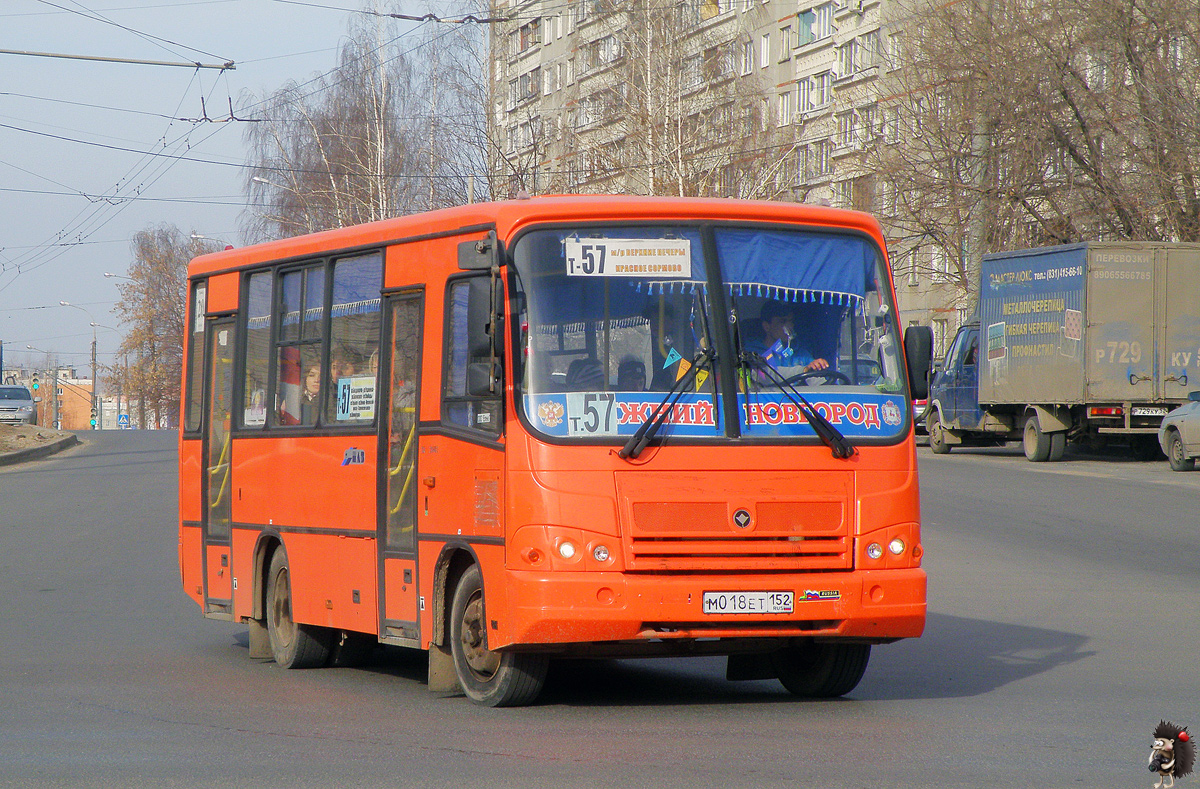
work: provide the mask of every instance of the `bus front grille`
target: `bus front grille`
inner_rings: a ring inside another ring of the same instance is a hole
[[[813,571],[850,569],[852,565],[852,545],[843,501],[810,501],[761,501],[746,507],[731,507],[727,502],[693,502],[686,505],[674,502],[631,502],[631,518],[626,533],[626,563],[630,571],[742,571],[746,570]]]

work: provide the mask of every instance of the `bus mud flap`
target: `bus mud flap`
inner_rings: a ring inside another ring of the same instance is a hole
[[[452,654],[448,646],[440,646],[436,644],[430,644],[428,651],[428,692],[449,695],[462,695],[463,691],[459,684],[455,670]]]
[[[247,619],[249,630],[249,657],[255,659],[273,659],[273,653],[265,620]]]

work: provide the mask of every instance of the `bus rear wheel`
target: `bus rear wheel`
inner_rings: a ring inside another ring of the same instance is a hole
[[[281,547],[273,553],[268,572],[266,607],[268,636],[274,660],[281,667],[291,669],[313,668],[325,665],[330,656],[333,634],[325,628],[295,623],[292,614],[292,601],[288,563],[284,552]]]
[[[854,689],[864,675],[870,656],[870,644],[814,643],[790,646],[772,653],[771,661],[780,681],[788,691],[798,696],[813,698],[832,698],[844,695]]]
[[[545,655],[491,651],[487,645],[487,629],[481,573],[477,565],[472,565],[461,577],[456,587],[452,603],[449,639],[457,679],[467,696],[475,703],[489,707],[518,706],[532,703],[544,687],[549,660]]]

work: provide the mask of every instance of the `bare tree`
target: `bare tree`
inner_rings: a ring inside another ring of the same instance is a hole
[[[904,4],[896,30],[903,30],[903,55],[883,95],[884,121],[873,164],[884,184],[883,211],[901,247],[927,246],[938,251],[930,257],[965,294],[973,285],[982,254],[1003,249],[1095,239],[1200,241],[1200,115],[1200,81],[1193,76],[1200,61],[1200,18],[1193,4],[1156,0],[961,0],[947,4]]]
[[[217,242],[192,235],[186,239],[175,225],[163,224],[136,233],[131,245],[134,260],[128,272],[129,279],[118,284],[121,297],[112,311],[128,329],[117,352],[135,357],[137,363],[114,368],[108,380],[121,388],[130,398],[138,400],[142,426],[174,426],[179,412],[184,334],[185,330],[186,276],[188,263],[195,256],[215,251],[220,248]]]
[[[358,18],[341,49],[339,67],[304,84],[292,82],[269,96],[260,106],[258,122],[248,124],[246,135],[252,156],[246,183],[250,206],[246,222],[248,235],[257,238],[281,237],[372,221],[408,211],[417,199],[416,182],[425,172],[413,141],[414,129],[409,121],[419,108],[412,71],[382,16]]]

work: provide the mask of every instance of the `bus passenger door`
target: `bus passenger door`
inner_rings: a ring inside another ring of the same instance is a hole
[[[394,643],[419,647],[416,547],[418,424],[422,337],[423,297],[422,292],[404,292],[386,297],[384,336],[385,344],[380,374],[386,376],[380,390],[387,406],[380,421],[380,468],[379,561],[380,637]]]
[[[205,611],[211,613],[232,613],[231,551],[232,493],[231,474],[232,463],[231,428],[233,385],[233,359],[235,344],[235,319],[221,318],[209,322],[206,337],[206,368],[208,375],[204,445],[205,472],[202,479],[204,510],[203,524],[205,591]]]

